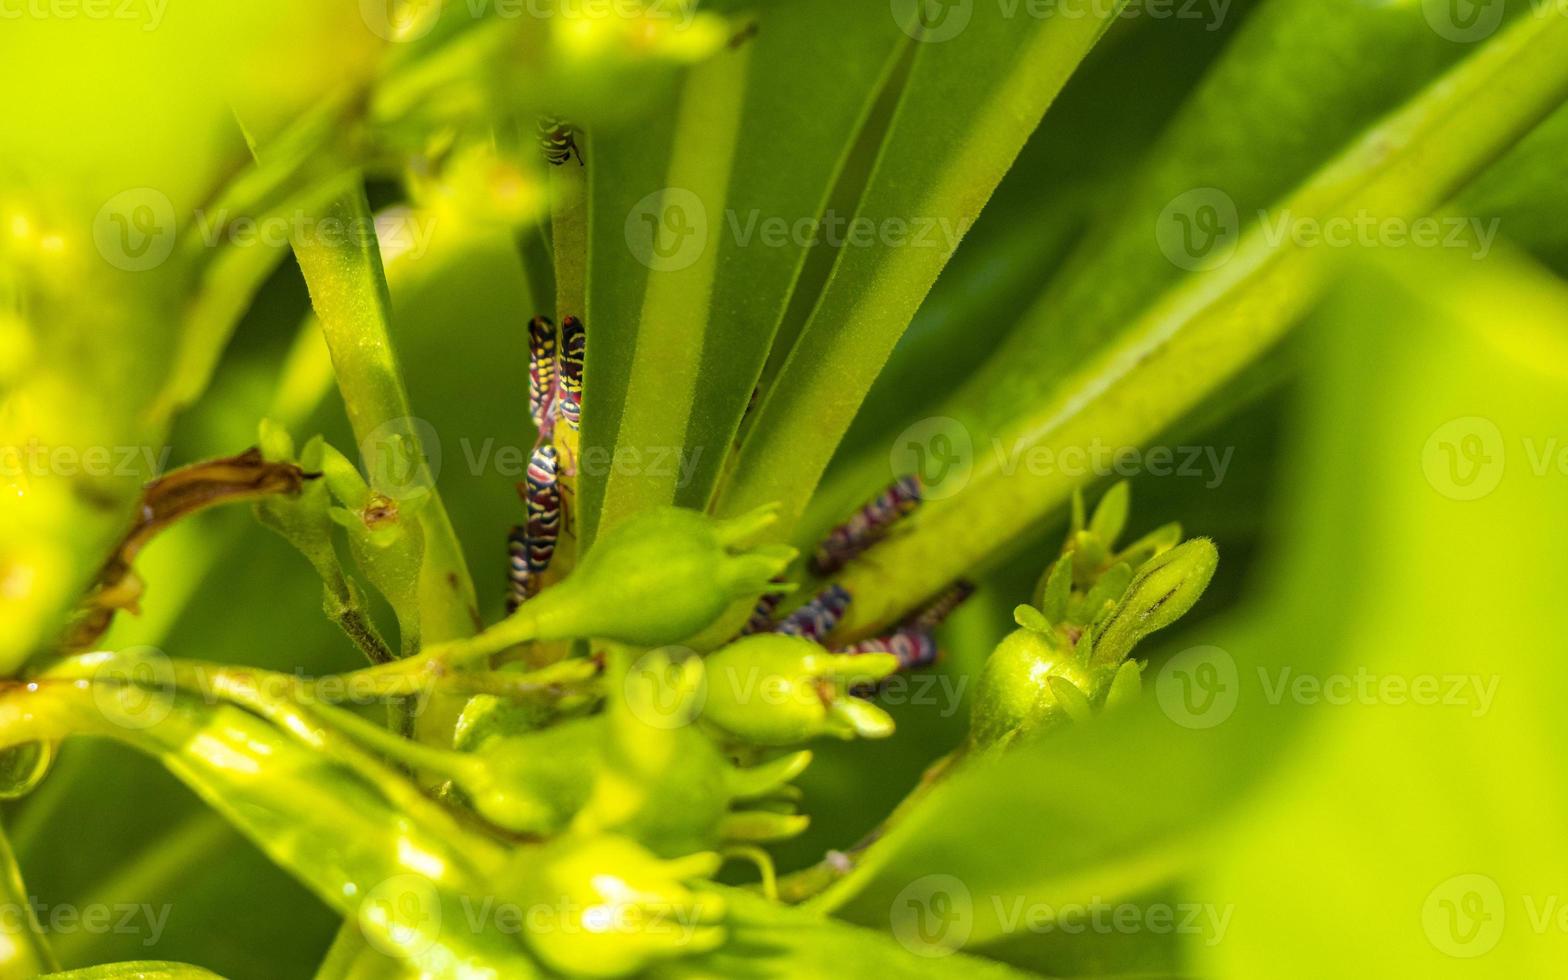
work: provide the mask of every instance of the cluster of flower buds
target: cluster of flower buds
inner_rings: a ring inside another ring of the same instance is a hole
[[[1117,551],[1116,542],[1126,524],[1129,504],[1129,487],[1123,482],[1109,490],[1087,522],[1081,497],[1075,496],[1070,530],[1060,557],[1046,570],[1035,592],[1033,603],[1014,610],[1018,629],[1005,638],[989,658],[977,689],[970,736],[970,747],[984,751],[1090,717],[1093,713],[1136,697],[1141,687],[1141,664],[1128,658],[1139,640],[1183,616],[1204,592],[1217,566],[1218,554],[1211,541],[1199,538],[1182,543],[1180,525],[1167,525]]]
[[[792,810],[798,795],[789,785],[811,762],[811,753],[799,750],[742,769],[722,753],[710,728],[697,723],[707,685],[703,660],[695,655],[679,658],[657,649],[628,664],[630,651],[614,651],[608,686],[613,693],[603,713],[564,721],[537,731],[494,732],[463,753],[441,759],[433,767],[450,777],[477,812],[496,825],[520,834],[548,836],[571,830],[613,831],[631,837],[660,857],[675,857],[716,847],[778,840],[797,835],[809,821]]]
[[[898,657],[888,653],[836,654],[802,638],[777,633],[746,636],[707,657],[708,690],[703,720],[728,737],[755,745],[778,746],[794,744],[822,736],[880,738],[893,734],[893,720],[880,708],[850,693],[854,690],[876,684],[899,669]]]

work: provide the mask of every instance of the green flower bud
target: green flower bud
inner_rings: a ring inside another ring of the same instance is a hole
[[[526,908],[552,910],[561,920],[526,932],[529,947],[549,968],[564,974],[594,977],[619,977],[642,971],[662,960],[702,954],[723,945],[725,904],[719,894],[693,891],[683,883],[715,874],[722,860],[716,853],[700,853],[674,860],[661,860],[627,838],[615,835],[570,835],[538,848],[520,849],[501,879],[511,899]]]
[[[475,811],[495,825],[520,834],[547,836],[562,832],[587,802],[593,790],[595,773],[603,752],[605,726],[600,716],[564,722],[529,734],[492,736],[470,755],[458,757],[443,767],[470,800]]]
[[[634,838],[657,855],[671,857],[729,844],[781,839],[803,830],[808,819],[788,812],[733,812],[731,808],[749,801],[783,797],[784,809],[791,809],[787,784],[809,764],[811,753],[799,752],[747,770],[734,767],[704,730],[691,723],[705,693],[704,660],[693,655],[677,661],[662,650],[646,654],[629,668],[624,650],[611,657],[611,703],[605,717],[609,724],[604,763],[592,798],[576,826],[580,829],[611,830]]]
[[[1081,494],[1073,494],[1069,531],[1062,555],[1046,569],[1034,591],[1035,606],[1019,606],[1014,615],[1020,628],[1003,640],[987,662],[976,689],[969,746],[984,751],[1073,722],[1088,720],[1097,711],[1127,703],[1139,695],[1142,667],[1127,660],[1136,644],[1147,635],[1175,621],[1190,608],[1208,584],[1218,561],[1213,543],[1201,538],[1179,545],[1181,525],[1164,525],[1118,552],[1113,549],[1128,520],[1130,492],[1126,482],[1113,485],[1087,520]]]
[[[1097,630],[1095,661],[1100,664],[1118,665],[1144,637],[1175,622],[1193,606],[1209,584],[1218,564],[1217,550],[1211,541],[1200,538],[1191,540],[1150,560],[1138,571],[1115,610]]]
[[[1109,683],[1089,667],[1071,641],[1053,627],[1038,610],[1023,605],[1015,614],[1020,627],[1003,639],[987,661],[977,685],[971,723],[971,742],[980,749],[1003,745],[1019,737],[1054,728],[1071,720],[1068,706],[1063,704],[1064,685],[1078,691],[1087,702],[1093,700],[1103,682]]]
[[[570,577],[523,606],[519,613],[534,624],[534,638],[548,641],[590,636],[647,647],[677,644],[695,635],[719,618],[732,603],[787,588],[770,580],[786,567],[796,551],[781,545],[750,549],[743,544],[776,520],[776,508],[765,508],[735,519],[720,521],[695,511],[664,507],[639,513],[606,533],[584,556]]]
[[[857,687],[873,684],[897,670],[897,658],[890,654],[835,655],[806,640],[779,634],[764,634],[744,638],[707,657],[708,693],[703,719],[729,736],[760,745],[788,745],[820,736],[881,738],[893,734],[893,721],[881,708],[847,693]]]

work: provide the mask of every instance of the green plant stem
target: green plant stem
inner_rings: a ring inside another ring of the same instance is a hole
[[[359,233],[333,237],[324,232],[300,237],[293,245],[322,328],[351,425],[362,448],[387,435],[399,436],[419,447],[420,438],[390,334],[391,304],[377,244]],[[472,582],[457,537],[426,466],[422,447],[418,453],[419,480],[429,486],[431,497],[419,517],[425,532],[425,557],[419,576],[421,634],[424,639],[437,641],[472,634],[478,614]],[[310,216],[309,227],[359,229],[372,228],[372,219],[362,186],[357,185]]]
[[[0,828],[0,899],[14,912],[20,912],[23,928],[7,927],[5,943],[0,943],[0,980],[20,980],[59,969],[59,965],[37,918],[8,836]]]
[[[341,709],[324,706],[310,707],[300,703],[310,688],[291,676],[262,670],[180,660],[167,661],[170,678],[178,689],[205,698],[215,698],[255,713],[312,750],[326,753],[347,766],[405,812],[442,833],[456,832],[457,824],[449,812],[428,798],[414,784],[373,757],[343,735],[363,736],[369,729],[411,747],[409,752],[435,752],[440,751],[420,746]],[[91,654],[62,662],[49,676],[56,680],[92,675],[102,667],[102,655]]]
[[[537,611],[550,593],[546,593],[532,601],[526,603],[509,617],[476,635],[432,645],[412,657],[355,671],[344,676],[360,681],[399,683],[405,681],[423,683],[420,678],[440,678],[447,670],[468,665],[539,638],[540,620]]]

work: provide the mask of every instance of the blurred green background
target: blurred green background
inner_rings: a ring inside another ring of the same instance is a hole
[[[1196,613],[1150,647],[1143,704],[955,783],[897,832],[840,916],[897,932],[900,903],[934,874],[958,879],[964,950],[1053,976],[1554,976],[1568,959],[1563,826],[1568,733],[1552,703],[1565,682],[1560,636],[1568,466],[1568,114],[1559,109],[1432,206],[1501,234],[1493,248],[1359,247],[1334,257],[1334,279],[1291,335],[1167,427],[1157,444],[1209,450],[1225,470],[1134,479],[1134,534],[1173,519],[1220,545],[1220,574]],[[233,333],[190,311],[210,269],[180,253],[154,275],[125,274],[93,252],[94,215],[126,189],[155,188],[183,215],[249,160],[238,117],[254,132],[276,131],[327,96],[381,77],[384,44],[353,6],[294,2],[234,8],[171,2],[136,19],[28,17],[0,23],[0,79],[9,95],[0,150],[0,301],[0,433],[39,433],[46,444],[171,446],[170,466],[248,447],[263,415],[345,447],[353,444],[297,267],[286,256],[239,295]],[[1020,329],[1034,332],[1039,376],[1065,373],[1176,283],[1198,276],[1162,255],[1155,229],[1163,207],[1191,188],[1220,188],[1247,215],[1302,186],[1345,146],[1475,49],[1434,29],[1425,3],[1236,1],[1219,17],[1120,18],[1050,109],[895,350],[842,444],[825,485],[846,484],[911,421],[934,413]],[[339,918],[210,813],[161,766],[114,744],[69,742],[48,780],[4,815],[30,893],[43,906],[167,908],[161,928],[64,929],[51,937],[64,966],[149,958],[190,961],[231,977],[311,976]],[[372,200],[434,216],[429,246],[387,260],[398,344],[413,405],[441,436],[439,487],[469,561],[487,621],[503,608],[506,528],[519,519],[513,475],[496,471],[496,449],[531,446],[521,325],[536,307],[508,216],[462,202],[461,188],[422,195],[399,171],[374,175]],[[136,566],[149,587],[139,616],[120,616],[104,647],[152,644],[172,655],[317,673],[354,668],[360,655],[320,613],[320,586],[303,559],[241,507],[206,512],[158,539]],[[807,865],[863,836],[965,732],[972,679],[1061,540],[1059,513],[974,570],[981,592],[945,630],[946,657],[923,703],[890,705],[900,730],[889,742],[823,745],[802,783],[812,828],[776,852],[782,870]],[[31,577],[0,574],[6,651],[33,651],[90,573],[125,514],[44,480],[0,504],[0,562]],[[1117,909],[1073,933],[1061,910],[1100,901]],[[799,49],[798,76],[830,71],[836,48]],[[636,86],[647,119],[669,110],[666,92]],[[125,499],[148,473],[109,477],[108,499]],[[803,0],[761,12],[761,33],[803,6]],[[757,149],[778,169],[791,166],[788,145]]]

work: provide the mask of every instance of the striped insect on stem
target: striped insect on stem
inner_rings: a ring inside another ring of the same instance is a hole
[[[556,325],[548,317],[536,316],[528,324],[529,350],[529,411],[541,442],[548,441],[553,433],[558,386],[558,337]]]
[[[837,571],[854,558],[885,537],[894,524],[917,509],[923,499],[921,485],[918,476],[910,475],[901,478],[860,508],[847,520],[830,531],[818,546],[812,560],[814,570],[820,574],[830,574]]]
[[[970,582],[960,581],[940,595],[937,599],[899,626],[892,634],[859,642],[839,651],[847,654],[892,653],[898,660],[901,672],[932,666],[939,659],[940,651],[933,632],[965,601],[974,593],[974,587]]]
[[[558,453],[553,445],[545,445],[535,449],[527,470],[526,481],[527,532],[530,571],[536,576],[547,570],[553,557],[561,527],[561,498],[558,480]]]
[[[569,316],[562,322],[559,380],[559,395],[557,405],[560,416],[572,431],[580,429],[586,349],[586,330],[580,318]]]
[[[867,640],[852,645],[839,652],[850,654],[890,653],[896,656],[901,671],[918,669],[935,664],[939,655],[939,648],[933,635],[925,630],[913,629],[901,629],[888,636]]]
[[[902,628],[929,631],[933,631],[952,615],[960,605],[974,594],[975,587],[972,583],[960,580],[942,593],[932,602],[909,619]]]
[[[507,606],[508,613],[514,612],[533,593],[533,584],[528,559],[528,543],[526,526],[518,525],[511,528],[508,537],[509,568]]]
[[[539,578],[550,566],[560,534],[562,519],[562,505],[558,474],[558,455],[554,445],[546,444],[536,448],[531,457],[524,482],[517,487],[526,507],[527,519],[524,527],[514,527],[508,539],[509,557],[509,610],[514,610],[526,599],[536,594],[539,588]]]
[[[570,121],[558,117],[544,116],[538,120],[538,138],[541,149],[547,162],[553,166],[564,166],[575,155],[580,166],[584,165],[582,153],[576,141],[575,128]]]
[[[797,609],[774,627],[773,632],[814,640],[827,636],[841,621],[852,600],[851,595],[841,586],[834,584]]]

